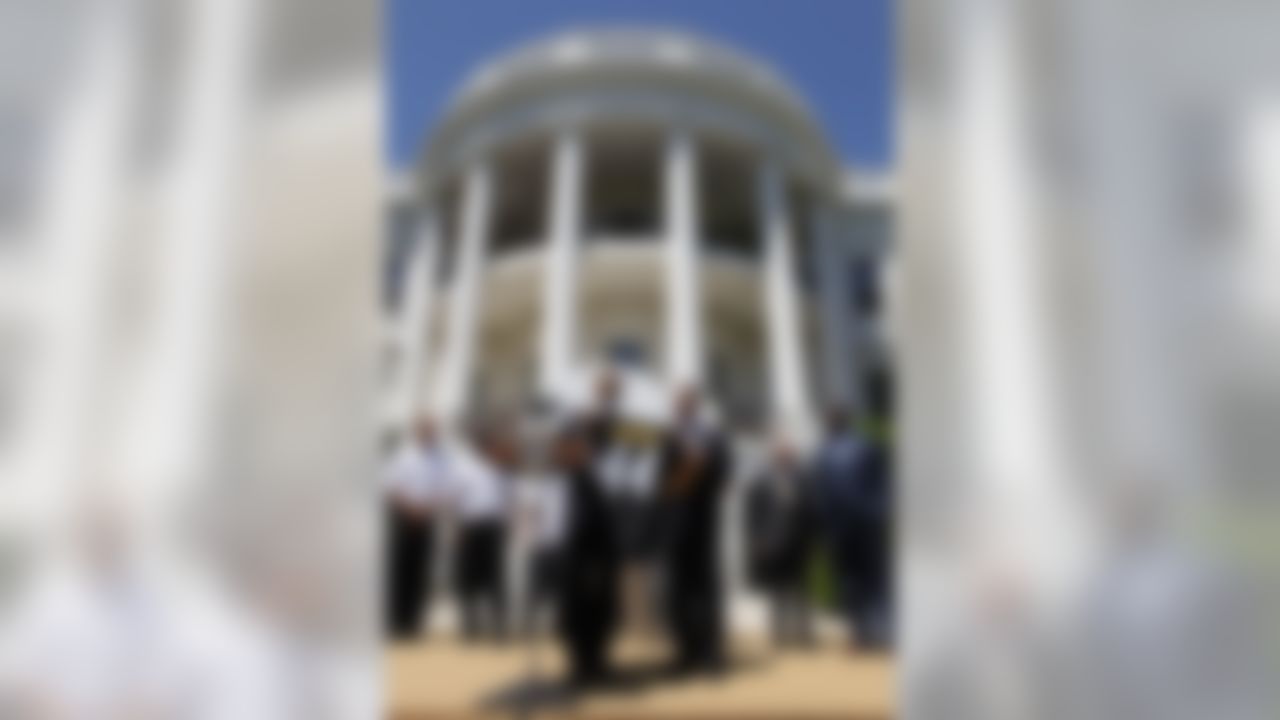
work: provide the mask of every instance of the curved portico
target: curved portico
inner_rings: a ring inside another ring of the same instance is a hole
[[[418,233],[397,328],[401,361],[398,395],[409,399],[404,413],[428,407],[450,421],[479,405],[510,406],[533,394],[567,401],[580,395],[585,369],[611,358],[665,388],[687,382],[702,383],[735,421],[767,419],[805,433],[813,425],[815,397],[847,401],[851,383],[840,380],[839,353],[825,349],[840,318],[825,309],[849,296],[843,273],[828,271],[837,262],[845,175],[804,107],[769,71],[730,51],[685,35],[660,31],[598,31],[568,35],[524,49],[481,70],[462,92],[424,150],[410,192]]]

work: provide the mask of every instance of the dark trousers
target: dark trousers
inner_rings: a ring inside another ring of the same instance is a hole
[[[572,633],[567,637],[571,681],[582,683],[589,683],[605,677],[608,673],[608,664],[607,660],[608,640],[604,633],[590,631]]]
[[[873,648],[884,647],[892,643],[891,594],[892,585],[890,549],[887,524],[876,522],[863,522],[856,525],[845,534],[835,553],[839,595],[848,619],[850,631],[858,645]]]
[[[616,624],[617,602],[617,562],[611,558],[594,556],[590,551],[566,556],[560,569],[559,624],[573,680],[577,682],[588,683],[601,679],[608,673],[610,644]]]
[[[718,569],[713,563],[700,572],[681,567],[668,575],[666,612],[675,642],[678,666],[682,669],[717,669],[724,663],[723,624]]]
[[[504,639],[506,629],[506,607],[503,578],[505,539],[505,529],[498,520],[472,522],[462,528],[460,547],[458,587],[461,604],[463,637],[468,640],[485,639]]]
[[[424,613],[429,614],[431,587],[431,565],[434,536],[432,523],[410,517],[393,507],[388,507],[384,521],[385,541],[384,549],[385,617],[386,632],[392,637],[400,639],[412,637],[417,633]]]

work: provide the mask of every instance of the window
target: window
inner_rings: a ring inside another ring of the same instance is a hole
[[[599,129],[591,135],[587,159],[587,186],[586,213],[587,233],[592,236],[606,235],[617,237],[647,237],[659,231],[661,214],[659,204],[661,189],[659,167],[661,152],[660,136],[651,128],[635,127],[608,127]]]
[[[411,208],[402,206],[390,208],[386,226],[387,233],[383,262],[383,305],[385,310],[393,312],[399,309],[402,301],[406,277],[416,247],[414,215]]]
[[[705,138],[702,143],[701,162],[698,175],[701,228],[702,236],[713,249],[750,258],[758,256],[760,247],[759,212],[756,203],[755,186],[757,170],[757,158],[749,149],[735,145],[723,139]]]
[[[522,140],[504,149],[499,155],[495,164],[497,169],[494,216],[490,250],[493,255],[532,247],[545,235],[548,220],[546,209],[550,185],[551,161],[550,144],[545,138],[535,137]]]
[[[648,354],[644,343],[635,338],[629,337],[611,339],[608,348],[608,356],[613,363],[622,367],[642,367],[647,364]]]
[[[851,292],[851,304],[855,312],[864,315],[870,315],[876,313],[880,306],[880,293],[878,267],[872,258],[863,257],[853,260],[850,267],[849,287]]]

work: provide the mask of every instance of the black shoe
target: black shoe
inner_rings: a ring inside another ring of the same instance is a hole
[[[608,684],[609,678],[609,673],[604,670],[594,669],[592,670],[578,670],[573,672],[570,676],[569,681],[569,685],[573,690],[578,691],[597,689]]]
[[[668,672],[669,677],[678,679],[687,678],[696,674],[699,670],[699,665],[696,661],[686,658],[680,658],[670,665]]]

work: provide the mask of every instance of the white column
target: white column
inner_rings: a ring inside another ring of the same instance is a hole
[[[804,335],[801,322],[795,278],[794,241],[781,172],[774,162],[766,160],[759,168],[757,180],[758,201],[764,245],[762,280],[764,287],[772,418],[774,424],[784,428],[795,437],[805,439],[813,426],[807,394],[808,379],[804,351]]]
[[[856,319],[852,317],[851,292],[848,276],[849,269],[848,254],[842,244],[850,239],[841,234],[836,209],[825,203],[819,202],[814,206],[812,226],[815,230],[815,244],[813,258],[815,276],[818,281],[821,313],[824,384],[824,397],[829,404],[849,408],[858,400],[853,377],[859,358],[851,356],[851,341],[850,324]]]
[[[544,256],[544,278],[538,386],[543,396],[552,399],[562,399],[573,366],[576,341],[577,261],[582,232],[583,182],[584,151],[581,133],[577,128],[564,130],[556,139],[552,158],[548,240]]]
[[[254,104],[253,79],[261,18],[260,4],[244,0],[199,0],[188,8],[187,28],[193,41],[175,87],[180,88],[170,164],[165,170],[167,183],[159,201],[159,231],[153,296],[157,312],[141,335],[140,364],[128,379],[133,413],[118,444],[130,469],[125,473],[161,505],[217,474],[217,411],[227,382],[230,353],[227,342],[232,335],[233,273],[237,270],[244,228],[238,219],[247,206],[244,169]]]
[[[461,203],[461,224],[455,263],[452,275],[446,334],[439,370],[436,374],[434,392],[436,414],[447,424],[459,421],[467,399],[475,364],[475,346],[482,299],[478,288],[488,243],[492,194],[490,171],[486,161],[481,160],[475,163],[467,172]]]
[[[115,352],[106,297],[119,267],[138,262],[137,258],[115,259],[130,243],[123,243],[132,174],[127,140],[139,123],[137,110],[142,62],[140,50],[143,21],[136,7],[84,7],[83,48],[72,64],[65,101],[47,119],[47,179],[35,197],[32,233],[43,262],[26,267],[14,264],[11,271],[14,280],[40,275],[37,283],[16,282],[0,291],[0,308],[34,313],[41,331],[40,370],[30,374],[29,405],[16,407],[17,431],[11,437],[18,442],[0,452],[4,456],[0,474],[6,482],[0,524],[32,516],[41,520],[31,527],[52,528],[42,512],[68,508],[88,477],[108,475],[96,457],[97,467],[86,459],[95,455],[97,437],[106,434],[97,427],[92,409],[106,390],[120,385],[107,351]],[[28,296],[33,303],[29,310],[23,306]]]
[[[669,135],[665,152],[664,213],[667,275],[667,294],[665,300],[665,333],[666,369],[668,380],[676,384],[699,383],[702,379],[702,362],[701,293],[699,271],[697,180],[697,158],[695,141],[687,129],[676,129]]]
[[[401,361],[394,391],[399,422],[409,423],[423,410],[425,402],[425,374],[430,368],[425,367],[425,360],[428,355],[428,342],[439,251],[439,218],[435,208],[425,208],[415,218],[415,231],[417,238],[410,256],[399,320],[396,330],[396,341],[401,353]]]

